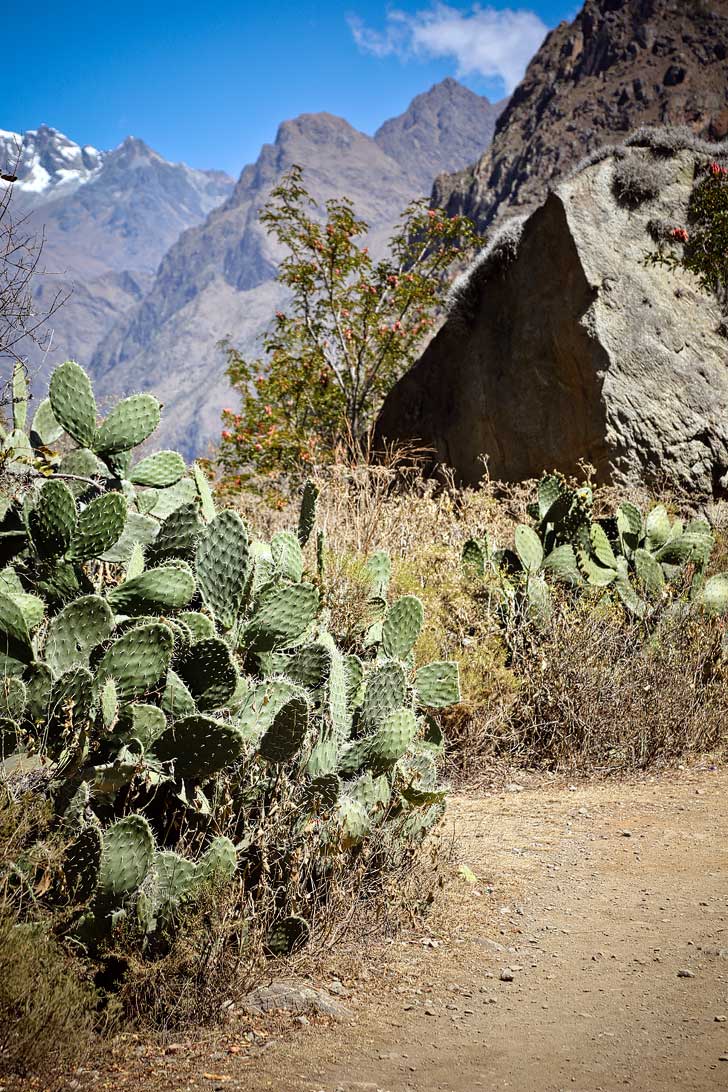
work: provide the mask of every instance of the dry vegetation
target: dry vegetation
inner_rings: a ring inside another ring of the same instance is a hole
[[[332,628],[345,646],[356,647],[369,614],[364,559],[377,548],[389,550],[393,563],[392,596],[414,593],[424,601],[427,624],[416,649],[418,662],[455,658],[460,664],[463,702],[446,716],[448,774],[457,781],[475,776],[492,763],[583,773],[621,771],[674,760],[690,752],[724,752],[728,717],[723,621],[699,616],[653,616],[649,625],[631,619],[606,596],[557,597],[550,623],[537,631],[527,619],[515,616],[506,631],[498,620],[492,586],[463,574],[460,550],[469,537],[486,533],[502,544],[510,542],[515,524],[525,519],[533,483],[511,488],[487,481],[478,489],[458,490],[450,481],[424,481],[417,470],[397,465],[375,468],[337,467],[319,474],[319,522],[326,535],[326,593]],[[187,912],[173,938],[150,959],[140,955],[136,939],[120,930],[92,980],[86,963],[51,935],[64,936],[64,908],[44,913],[48,929],[38,934],[12,925],[25,918],[36,891],[51,885],[62,845],[52,833],[44,839],[44,857],[33,862],[36,888],[18,885],[13,862],[25,857],[50,819],[23,791],[25,774],[4,785],[0,813],[0,1071],[32,1071],[43,1079],[80,1063],[98,1031],[124,1024],[164,1030],[219,1020],[228,998],[239,996],[276,970],[264,953],[264,939],[282,901],[294,908],[310,897],[315,856],[303,842],[289,859],[276,858],[283,840],[273,825],[270,829],[270,856],[260,874],[269,902],[257,890],[255,914],[249,913],[237,887],[210,891]],[[393,860],[392,845],[371,840],[355,867],[329,879],[325,900],[306,907],[314,940],[305,955],[293,956],[293,970],[310,966],[347,937],[379,932],[427,909],[440,885],[448,849],[434,840],[429,854]],[[293,522],[291,509],[273,510],[251,493],[236,501],[251,525],[266,537]],[[726,506],[719,503],[706,512],[718,536],[713,567],[727,568]],[[616,493],[606,489],[596,493],[596,510],[612,510]],[[282,829],[293,824],[283,804],[278,818]],[[678,498],[661,497],[675,513],[682,507]],[[648,509],[650,499],[633,491],[631,499]]]
[[[60,898],[54,906],[40,899],[58,884],[66,839],[54,823],[51,810],[27,785],[38,776],[20,771],[0,783],[0,1074],[33,1075],[47,1088],[65,1087],[62,1076],[81,1064],[101,1038],[122,1027],[164,1032],[217,1023],[224,1018],[226,1004],[276,975],[279,963],[266,951],[266,939],[282,905],[305,907],[311,926],[311,941],[302,952],[280,961],[280,974],[304,973],[351,939],[386,935],[427,911],[443,881],[451,847],[433,836],[425,852],[401,845],[385,830],[368,839],[353,868],[334,858],[318,901],[311,880],[320,860],[312,837],[283,857],[281,847],[290,834],[294,817],[284,803],[266,828],[260,845],[261,867],[254,897],[244,892],[242,883],[211,887],[185,909],[176,929],[154,953],[141,950],[133,922],[116,930],[111,945],[93,961],[66,938],[74,913]],[[30,916],[37,926],[23,924]]]
[[[724,752],[728,735],[728,698],[723,620],[695,616],[662,620],[657,609],[648,624],[630,619],[620,607],[599,595],[558,599],[551,623],[537,633],[525,618],[515,619],[506,635],[496,616],[495,599],[487,583],[463,578],[460,556],[465,540],[485,533],[501,544],[510,543],[516,523],[528,520],[525,508],[533,496],[534,483],[512,486],[487,480],[479,489],[457,489],[450,480],[424,480],[415,467],[399,466],[394,459],[391,465],[371,468],[338,466],[319,474],[321,524],[327,535],[327,576],[335,632],[358,634],[366,614],[367,589],[362,574],[363,561],[373,549],[388,549],[393,559],[393,594],[418,594],[425,606],[427,624],[416,649],[420,661],[453,658],[460,663],[463,702],[446,716],[450,776],[465,779],[491,760],[580,773],[623,771],[706,751]],[[686,500],[665,491],[597,489],[595,513],[611,512],[621,500],[630,499],[645,511],[661,500],[672,514],[696,514]],[[710,571],[728,569],[728,504],[718,501],[703,511],[717,535]],[[274,511],[249,495],[241,503],[254,524],[273,531],[291,522],[288,510]]]

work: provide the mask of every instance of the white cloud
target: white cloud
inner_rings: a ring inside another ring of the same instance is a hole
[[[501,78],[507,92],[511,92],[522,77],[528,62],[541,44],[549,28],[534,12],[475,6],[469,9],[460,9],[436,2],[430,8],[411,14],[391,9],[387,14],[385,28],[381,31],[370,28],[357,16],[349,16],[349,25],[359,49],[379,57],[394,55],[402,59],[448,57],[456,59],[458,76],[478,75],[488,78]]]

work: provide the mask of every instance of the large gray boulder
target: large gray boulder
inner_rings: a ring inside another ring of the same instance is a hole
[[[433,450],[433,460],[452,466],[463,483],[475,483],[484,474],[484,460],[492,478],[514,481],[538,475],[547,468],[577,474],[581,459],[593,464],[601,481],[655,480],[702,494],[719,494],[728,470],[728,342],[719,305],[688,272],[644,262],[660,235],[671,250],[670,228],[684,225],[698,165],[728,149],[696,143],[686,132],[646,131],[630,139],[630,146],[604,150],[551,192],[543,204],[527,218],[509,221],[453,289],[445,323],[420,359],[387,396],[377,427],[379,441],[419,441]]]

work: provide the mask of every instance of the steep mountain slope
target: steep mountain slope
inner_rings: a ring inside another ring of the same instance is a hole
[[[454,171],[463,165],[472,163],[491,142],[497,118],[508,100],[493,104],[486,98],[478,95],[451,78],[447,78],[427,92],[416,96],[404,113],[383,123],[373,136],[379,147],[400,164],[411,183],[413,192],[429,193],[433,180],[439,173]]]
[[[698,134],[722,141],[728,131],[728,0],[588,0],[572,23],[562,23],[548,35],[498,121],[493,142],[472,168],[437,179],[432,196],[433,204],[472,217],[483,229],[497,216],[542,201],[551,182],[561,177],[589,151],[644,124],[687,124]]]
[[[260,335],[283,298],[274,278],[279,255],[257,220],[259,209],[283,173],[294,163],[303,166],[306,185],[317,201],[346,194],[372,229],[370,246],[381,251],[397,218],[412,197],[427,188],[418,183],[427,162],[436,170],[457,156],[457,144],[469,126],[467,104],[474,108],[474,131],[483,132],[484,99],[455,92],[448,81],[415,100],[412,109],[372,139],[330,114],[303,115],[280,126],[274,144],[264,146],[256,163],[245,168],[230,198],[198,227],[185,231],[163,260],[150,292],[103,340],[90,364],[100,391],[117,395],[139,387],[153,390],[167,406],[164,440],[189,454],[201,451],[219,434],[219,412],[229,399],[224,356],[217,343],[227,337],[244,352],[255,352]],[[432,143],[426,141],[430,116],[438,119],[431,129]]]
[[[18,141],[22,139],[22,154],[16,170],[18,182],[14,184],[11,207],[15,217],[26,216],[26,229],[44,235],[42,265],[48,275],[37,278],[36,297],[41,309],[58,291],[71,293],[67,302],[57,311],[43,333],[51,348],[46,355],[27,347],[32,369],[43,374],[60,358],[72,357],[87,361],[97,343],[119,317],[144,295],[163,255],[185,229],[202,221],[230,192],[234,182],[221,172],[195,170],[183,164],[170,164],[140,140],[130,137],[110,153],[79,146],[57,131],[43,126],[23,136],[5,132],[0,137],[0,162],[13,164]]]

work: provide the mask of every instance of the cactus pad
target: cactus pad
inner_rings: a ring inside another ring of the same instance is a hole
[[[114,824],[104,833],[99,874],[99,892],[104,896],[115,899],[138,889],[144,880],[152,864],[154,853],[154,841],[151,829],[146,819],[139,815],[130,815]]]
[[[237,670],[231,658],[229,647],[220,638],[205,638],[192,645],[176,664],[176,670],[192,694],[200,710],[212,710],[220,708],[226,704],[234,693],[237,685]]]
[[[237,853],[233,843],[227,836],[217,836],[210,844],[206,852],[196,865],[196,880],[201,883],[230,881],[234,877],[237,867]]]
[[[526,573],[537,573],[543,563],[543,548],[540,540],[534,529],[522,524],[516,527],[515,534],[515,551]]]
[[[398,663],[387,663],[372,673],[367,679],[362,706],[362,718],[369,727],[375,727],[383,723],[389,714],[405,705],[406,689],[405,673]]]
[[[157,489],[173,486],[186,474],[186,466],[183,457],[175,451],[163,450],[148,456],[136,464],[130,471],[129,479],[133,484]]]
[[[295,683],[309,690],[316,690],[323,686],[328,679],[331,668],[332,654],[330,650],[321,643],[313,643],[301,647],[290,659],[286,666],[284,674]]]
[[[49,398],[54,417],[67,433],[83,448],[93,448],[95,439],[97,409],[89,377],[79,365],[72,361],[67,361],[55,369],[51,377],[49,388]]]
[[[194,504],[195,510],[199,510],[199,500],[194,481],[191,477],[184,477],[173,486],[157,491],[155,503],[150,511],[158,520],[164,520],[182,504]]]
[[[346,797],[340,797],[335,813],[335,821],[339,828],[341,841],[344,848],[348,848],[361,842],[371,829],[371,819],[367,808],[359,801]]]
[[[187,605],[196,592],[195,580],[190,569],[180,562],[176,562],[150,569],[117,586],[108,594],[108,601],[115,613],[128,614],[146,612],[151,610],[178,609]]]
[[[291,954],[305,945],[310,935],[310,927],[303,917],[290,916],[280,920],[271,930],[266,941],[266,953],[273,957],[283,957]]]
[[[172,717],[180,717],[192,714],[197,711],[195,701],[186,685],[174,670],[170,669],[167,674],[167,679],[161,701],[161,708]]]
[[[99,557],[112,547],[120,538],[125,526],[127,514],[127,506],[125,498],[119,493],[107,493],[91,501],[79,516],[71,538],[70,552],[72,557],[79,562]]]
[[[303,576],[304,560],[298,537],[290,531],[282,531],[272,537],[271,544],[271,555],[277,571],[283,576],[295,583],[300,582]]]
[[[306,547],[315,526],[317,501],[319,493],[318,487],[311,481],[307,481],[303,488],[299,517],[297,537],[301,546]]]
[[[370,583],[371,593],[373,597],[385,599],[388,592],[391,575],[391,561],[388,553],[384,551],[376,551],[368,560],[365,566],[365,571]]]
[[[146,440],[157,427],[159,423],[161,406],[157,399],[148,394],[137,394],[121,400],[113,409],[98,429],[92,446],[96,452],[105,457],[112,456],[125,452]]]
[[[135,546],[145,547],[154,542],[159,529],[159,525],[156,520],[142,514],[129,510],[127,513],[126,520],[122,534],[114,544],[100,555],[100,560],[115,563],[128,563]]]
[[[708,579],[698,595],[698,602],[704,609],[713,614],[722,615],[728,613],[728,574],[716,574]]]
[[[108,604],[98,596],[83,596],[68,604],[50,621],[45,648],[45,659],[56,676],[76,665],[88,666],[90,651],[110,637],[113,626],[113,616]]]
[[[31,439],[34,446],[42,445],[49,446],[59,439],[63,431],[62,427],[55,418],[49,398],[45,398],[40,402],[34,415],[31,427]]]
[[[424,611],[421,601],[414,596],[404,596],[395,602],[386,614],[382,628],[382,648],[386,655],[395,659],[404,659],[413,648],[421,632],[424,620]]]
[[[233,626],[241,607],[247,579],[250,560],[248,533],[239,515],[231,510],[225,510],[213,519],[198,541],[196,555],[196,569],[200,592],[205,603],[225,628]]]
[[[316,587],[308,583],[299,583],[280,588],[274,588],[257,609],[246,631],[246,639],[256,651],[266,651],[289,644],[303,635],[316,617],[319,605],[319,593]]]
[[[193,554],[202,528],[197,505],[193,503],[186,503],[181,505],[168,515],[161,525],[149,552],[150,563],[172,557],[188,557]]]
[[[432,708],[443,708],[460,702],[459,668],[457,662],[449,662],[434,662],[423,666],[415,674],[415,689],[419,703]]]
[[[93,825],[86,825],[65,850],[61,868],[64,882],[65,893],[70,902],[78,904],[88,901],[95,892],[99,877],[102,849],[102,836],[99,828]]]
[[[293,758],[300,749],[304,741],[310,718],[310,707],[303,697],[294,697],[279,709],[271,725],[260,740],[258,754],[272,764],[282,764]]]
[[[216,514],[216,510],[214,501],[207,476],[198,463],[193,463],[191,470],[192,478],[204,521],[210,524],[215,518]]]
[[[0,676],[0,718],[16,721],[20,720],[26,707],[27,695],[26,686],[20,678],[10,675]]]
[[[0,592],[0,653],[4,654],[8,660],[13,660],[22,664],[31,662],[33,658],[33,649],[27,622],[21,608],[11,596]]]
[[[417,723],[413,711],[403,708],[391,712],[378,730],[368,741],[366,753],[368,763],[375,772],[381,773],[390,769],[406,752],[417,734]]]
[[[151,623],[131,629],[111,644],[98,665],[97,677],[100,684],[111,675],[115,680],[119,697],[124,701],[150,691],[161,683],[169,665],[173,647],[173,636],[169,627],[160,623]]]
[[[29,513],[28,526],[35,547],[39,555],[44,558],[58,557],[64,554],[69,547],[77,519],[76,501],[72,492],[63,481],[56,479],[48,479],[41,487],[37,504]]]
[[[238,727],[200,715],[191,715],[178,720],[161,735],[154,744],[154,754],[160,762],[174,762],[175,776],[184,780],[202,781],[233,763],[242,753],[244,738]]]

